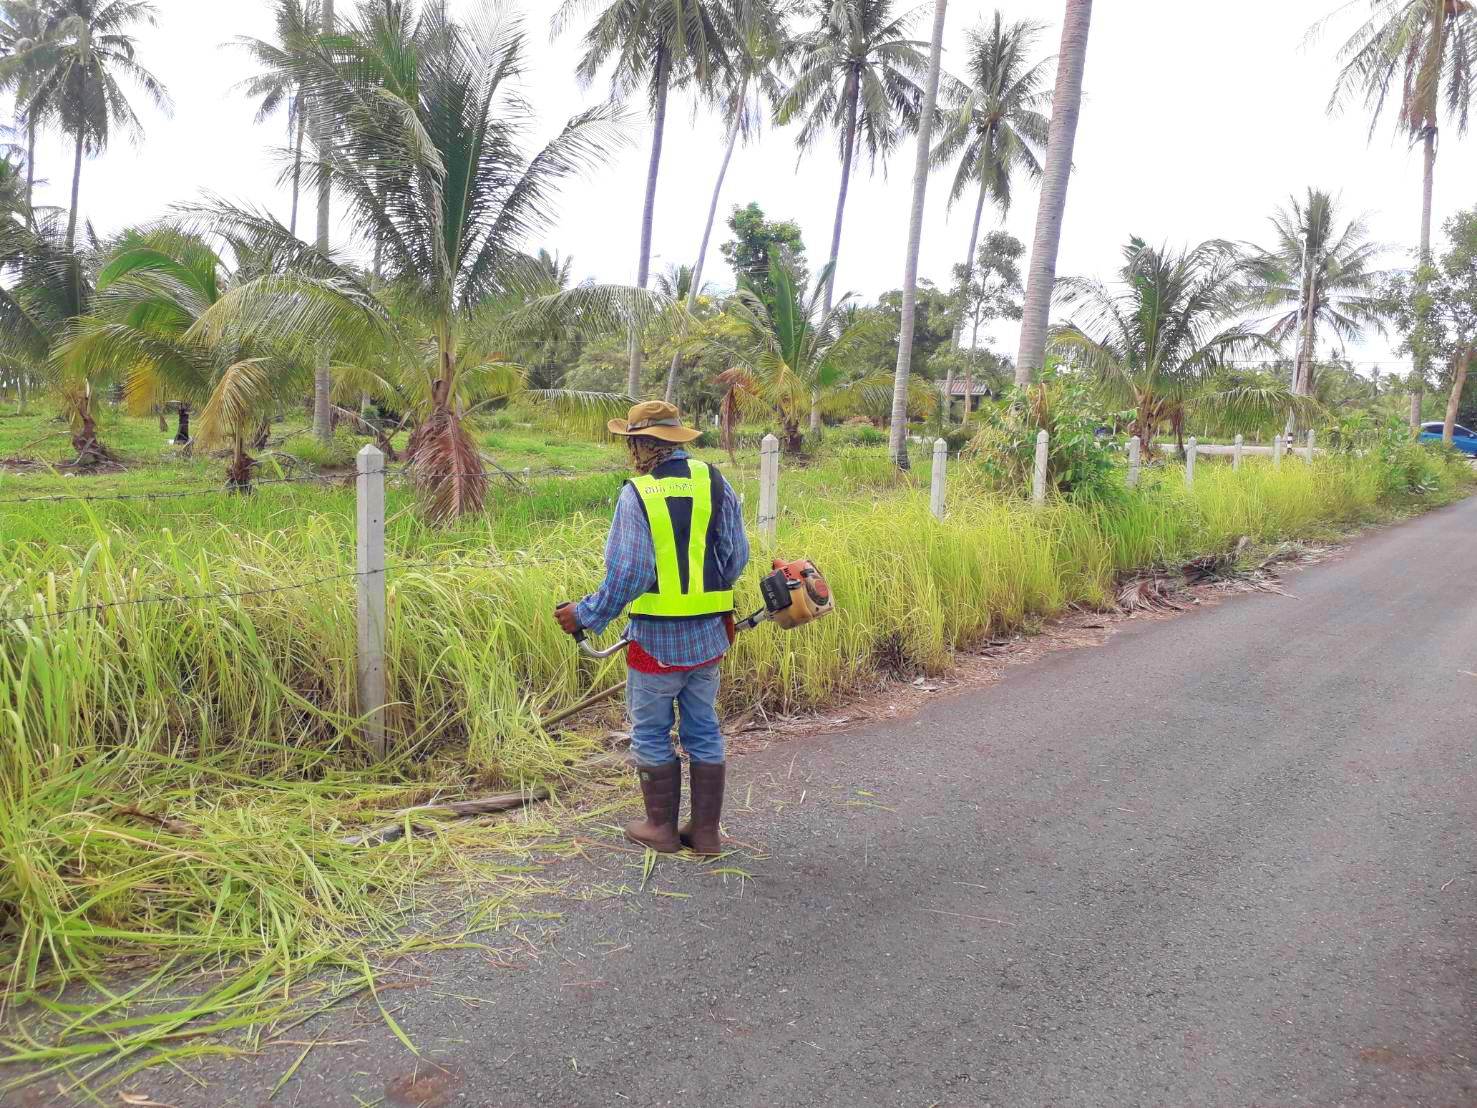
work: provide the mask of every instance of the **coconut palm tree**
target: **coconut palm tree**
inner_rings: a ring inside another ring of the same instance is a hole
[[[247,446],[281,401],[300,393],[312,374],[307,352],[317,348],[323,335],[360,338],[371,332],[379,311],[368,289],[343,279],[343,274],[304,245],[284,250],[285,227],[267,222],[268,236],[260,249],[245,237],[231,243],[235,268],[202,236],[170,229],[127,232],[100,271],[90,311],[75,322],[52,358],[67,378],[95,378],[99,373],[124,380],[126,400],[150,406],[167,393],[199,409],[195,440],[203,447],[230,446],[227,481],[235,489],[249,486],[256,463]]]
[[[1454,122],[1458,135],[1466,133],[1477,64],[1477,8],[1468,0],[1371,0],[1372,16],[1345,42],[1338,55],[1342,65],[1328,108],[1334,112],[1360,97],[1370,117],[1371,138],[1393,97],[1397,98],[1398,129],[1423,150],[1422,200],[1417,282],[1423,289],[1433,267],[1431,248],[1433,192],[1438,133],[1443,113]],[[1411,418],[1413,428],[1420,424],[1422,398],[1430,361],[1418,345],[1414,369]]]
[[[916,80],[928,70],[928,60],[920,43],[908,37],[919,13],[916,8],[899,13],[897,0],[807,0],[802,9],[815,26],[798,36],[790,49],[798,74],[780,102],[776,118],[780,125],[801,121],[797,142],[804,153],[829,131],[837,134],[841,163],[841,176],[833,226],[823,304],[826,311],[831,309],[848,191],[858,142],[874,168],[890,154],[903,134],[915,128],[923,103],[923,90]]]
[[[1329,329],[1342,344],[1359,340],[1367,326],[1383,330],[1383,314],[1378,289],[1379,275],[1373,267],[1382,247],[1371,240],[1363,217],[1344,219],[1335,198],[1325,191],[1309,188],[1303,200],[1293,197],[1270,218],[1276,236],[1270,249],[1251,248],[1252,296],[1257,306],[1275,311],[1266,336],[1279,344],[1296,335],[1297,351],[1292,390],[1299,395],[1312,395],[1314,355],[1320,327]]]
[[[1269,348],[1271,343],[1246,323],[1233,323],[1246,302],[1245,264],[1232,244],[1214,239],[1182,252],[1151,248],[1136,238],[1126,246],[1118,285],[1110,286],[1095,279],[1067,278],[1060,282],[1059,302],[1075,317],[1053,335],[1053,345],[1099,377],[1110,404],[1134,411],[1133,431],[1149,453],[1155,436],[1166,424],[1182,447],[1186,420],[1198,411],[1213,411],[1231,420],[1261,421],[1290,408],[1307,412],[1312,404],[1279,382],[1254,378],[1220,387],[1216,378],[1229,359],[1242,352]]]
[[[941,74],[942,44],[948,0],[936,0],[924,101],[918,126],[917,151],[902,297],[898,356],[896,364],[890,446],[895,464],[904,471],[909,469],[907,446],[908,408],[916,307],[917,277],[930,158],[932,134]]]
[[[775,0],[732,0],[727,24],[738,37],[727,45],[728,65],[719,79],[709,83],[716,108],[727,121],[728,138],[715,183],[685,306],[689,315],[695,310],[702,288],[702,277],[723,187],[739,139],[747,141],[759,132],[765,102],[774,102],[781,92],[777,66],[787,43],[785,12]],[[675,349],[667,378],[665,400],[672,402],[676,393],[683,350]]]
[[[1024,387],[1043,366],[1051,304],[1056,278],[1056,266],[1079,113],[1093,0],[1066,0],[1047,149],[1030,260],[1016,368],[1016,383]]]
[[[531,155],[523,149],[523,136],[532,121],[533,106],[522,95],[527,43],[521,23],[502,3],[484,0],[465,22],[453,21],[441,3],[383,5],[306,52],[299,64],[309,100],[334,122],[334,140],[325,150],[335,186],[357,224],[383,244],[385,298],[394,302],[418,359],[401,382],[417,421],[408,446],[408,463],[434,518],[446,518],[480,508],[487,488],[482,457],[462,418],[487,379],[506,377],[508,362],[495,342],[501,335],[479,322],[479,308],[512,294],[538,276],[520,244],[551,222],[553,199],[562,179],[597,166],[625,140],[624,120],[617,107],[602,105],[571,118],[555,138]]]
[[[327,105],[315,105],[316,117],[314,124],[314,142],[319,162],[317,179],[316,245],[321,255],[327,257],[331,248],[330,231],[333,177],[330,162],[333,122]],[[326,351],[320,357],[314,374],[313,387],[313,430],[320,442],[327,443],[331,440],[333,432],[332,392],[333,382],[329,357]],[[385,2],[376,14],[369,2],[364,5],[369,21],[395,31],[404,15],[393,3]],[[319,0],[320,33],[326,40],[336,29],[334,0]],[[376,267],[380,262],[377,233],[373,233],[377,246]]]
[[[732,451],[734,431],[743,416],[776,421],[786,453],[798,454],[803,448],[803,425],[815,395],[824,398],[842,382],[841,368],[850,349],[863,338],[864,328],[848,310],[849,295],[828,309],[822,304],[830,275],[824,268],[808,290],[798,281],[795,264],[777,251],[772,254],[766,282],[743,277],[728,310],[733,336],[722,340],[721,348],[731,359],[731,368],[719,375],[718,382],[726,388],[719,412],[725,446]]]
[[[31,100],[31,86],[36,76],[32,67],[40,61],[40,56],[31,50],[46,32],[47,24],[45,11],[40,0],[5,0],[0,5],[0,50],[7,59],[22,53],[32,60],[28,65],[0,65],[0,79],[5,87],[15,91],[18,117],[25,127],[27,144],[26,157],[25,203],[28,210],[32,207],[34,192],[36,138],[43,121],[41,117],[47,105],[35,104],[36,112],[26,110]]]
[[[1042,172],[1038,152],[1045,149],[1050,121],[1043,111],[1051,102],[1047,82],[1052,61],[1031,59],[1043,24],[1027,20],[1007,24],[998,10],[990,23],[972,27],[967,36],[967,79],[950,91],[954,101],[943,115],[942,131],[934,151],[935,165],[957,161],[950,197],[951,206],[973,189],[978,192],[960,287],[967,288],[972,280],[983,212],[987,199],[994,202],[1003,218],[1011,208],[1014,179],[1020,172],[1038,180]],[[961,311],[954,330],[953,347],[960,347],[965,313]]]
[[[143,126],[122,85],[125,80],[138,88],[160,111],[171,111],[170,97],[158,79],[138,62],[133,31],[138,26],[155,27],[157,11],[149,0],[45,0],[45,30],[41,37],[0,65],[0,79],[14,71],[28,74],[24,82],[28,91],[21,109],[24,117],[53,122],[74,141],[74,161],[70,211],[65,242],[68,251],[75,246],[83,155],[99,155],[118,131],[141,137]]]
[[[320,29],[320,16],[316,0],[276,0],[273,15],[275,38],[271,41],[244,36],[236,38],[235,45],[244,50],[259,68],[256,74],[242,82],[238,88],[258,103],[256,122],[263,123],[285,109],[293,153],[291,214],[288,225],[293,234],[297,234],[303,159],[307,128],[308,112],[301,85],[296,80],[290,56]]]
[[[612,88],[617,97],[643,91],[650,100],[653,130],[642,218],[636,286],[645,289],[649,276],[657,188],[670,90],[676,81],[693,82],[706,92],[715,73],[727,67],[726,44],[737,37],[729,23],[730,5],[717,0],[564,0],[553,21],[556,34],[566,30],[576,18],[598,7],[600,12],[582,39],[583,52],[576,73],[588,85],[608,65],[612,65]],[[639,334],[632,332],[627,392],[639,396],[643,353]]]

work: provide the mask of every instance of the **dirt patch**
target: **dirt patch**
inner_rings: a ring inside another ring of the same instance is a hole
[[[385,1093],[388,1103],[406,1108],[438,1108],[451,1102],[457,1090],[463,1083],[463,1078],[454,1071],[429,1064],[393,1078],[386,1084]]]

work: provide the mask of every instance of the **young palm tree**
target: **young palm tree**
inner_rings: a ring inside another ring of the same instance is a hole
[[[775,251],[765,283],[744,277],[727,310],[736,336],[721,347],[734,364],[717,378],[726,389],[719,413],[725,446],[732,451],[734,431],[744,415],[777,421],[786,453],[797,454],[803,447],[803,425],[814,396],[824,397],[841,383],[841,367],[848,350],[863,338],[864,327],[847,311],[849,296],[829,309],[821,305],[830,276],[826,267],[817,277],[815,286],[807,291],[799,282],[794,264]]]
[[[694,312],[702,287],[702,276],[723,187],[738,141],[756,136],[762,119],[764,102],[777,100],[781,90],[776,70],[787,41],[785,14],[776,0],[731,0],[727,24],[738,37],[727,45],[728,65],[721,79],[711,83],[717,109],[728,121],[728,139],[716,179],[690,286],[686,291],[688,314]],[[672,356],[664,398],[671,403],[676,395],[682,352],[680,345]]]
[[[1343,219],[1335,198],[1325,191],[1309,188],[1303,201],[1293,197],[1271,217],[1276,239],[1271,249],[1252,248],[1252,294],[1257,305],[1275,311],[1266,336],[1279,344],[1296,334],[1297,351],[1292,390],[1299,395],[1312,395],[1314,355],[1320,326],[1330,329],[1342,344],[1358,340],[1367,326],[1383,329],[1383,313],[1377,289],[1379,274],[1372,268],[1382,248],[1370,238],[1363,218]]]
[[[43,364],[47,349],[47,336],[37,331],[29,313],[20,281],[39,246],[33,224],[34,217],[26,197],[27,186],[21,165],[13,155],[0,153],[0,378],[15,388],[21,414],[25,414],[29,391],[44,379]]]
[[[1231,323],[1245,305],[1244,264],[1230,243],[1211,240],[1182,253],[1151,248],[1135,238],[1124,250],[1125,263],[1116,289],[1094,279],[1067,278],[1060,282],[1060,303],[1079,317],[1055,332],[1054,346],[1077,357],[1079,365],[1098,375],[1111,403],[1135,411],[1133,430],[1148,453],[1159,430],[1167,425],[1181,446],[1187,418],[1198,411],[1214,411],[1230,419],[1260,420],[1292,408],[1308,411],[1310,403],[1280,383],[1257,379],[1218,388],[1216,377],[1228,358],[1242,351],[1268,348],[1270,342],[1245,323]]]
[[[958,160],[949,201],[952,205],[974,188],[978,191],[961,286],[967,288],[972,279],[983,211],[988,198],[996,204],[1003,219],[1010,209],[1015,176],[1022,172],[1038,180],[1042,172],[1038,154],[1046,145],[1050,121],[1043,111],[1051,103],[1048,82],[1051,60],[1031,60],[1043,24],[1027,20],[1006,24],[998,10],[988,25],[982,23],[969,31],[967,41],[967,82],[952,90],[956,101],[944,112],[942,132],[933,154],[936,165]],[[965,317],[961,310],[954,332],[953,347],[959,349]]]
[[[1467,0],[1371,0],[1373,15],[1346,42],[1338,54],[1343,65],[1330,101],[1330,111],[1337,111],[1355,97],[1361,97],[1371,120],[1371,138],[1389,104],[1392,93],[1398,98],[1398,128],[1423,150],[1422,202],[1417,283],[1423,289],[1432,268],[1431,239],[1435,165],[1439,127],[1443,112],[1455,122],[1458,135],[1466,133],[1477,64],[1477,8]],[[1429,370],[1428,357],[1418,352],[1415,360],[1411,415],[1412,427],[1419,426],[1423,391]]]
[[[27,65],[0,65],[0,84],[15,91],[18,118],[24,124],[27,142],[26,159],[25,203],[28,210],[33,206],[36,141],[46,104],[35,105],[36,112],[28,110],[36,74],[32,68],[41,59],[32,49],[46,32],[47,21],[41,0],[5,0],[0,5],[0,51],[8,59],[22,53],[32,60]]]
[[[105,150],[114,134],[120,130],[137,138],[143,127],[123,88],[123,79],[138,87],[162,112],[172,110],[169,95],[157,78],[137,61],[133,28],[156,25],[156,9],[149,0],[45,0],[46,30],[28,49],[15,53],[0,69],[0,76],[15,70],[27,73],[27,94],[22,109],[23,117],[52,121],[75,142],[70,212],[65,242],[68,251],[74,247],[79,213],[80,185],[84,155],[96,155]]]
[[[534,111],[520,88],[526,67],[522,24],[500,3],[484,0],[465,23],[453,21],[439,2],[420,7],[409,1],[385,6],[306,52],[301,65],[308,98],[334,121],[334,141],[326,150],[335,186],[358,225],[382,244],[386,297],[400,309],[402,329],[419,341],[404,345],[422,354],[402,383],[417,420],[408,448],[409,467],[427,495],[430,515],[443,519],[480,508],[487,488],[481,455],[462,418],[486,378],[506,375],[507,361],[478,320],[478,308],[533,281],[521,243],[551,222],[553,198],[562,179],[599,164],[624,141],[623,118],[608,104],[574,116],[553,140],[529,157],[522,145]]]
[[[268,241],[261,251],[243,237],[234,241],[235,271],[203,237],[170,229],[127,233],[100,272],[90,312],[75,322],[53,358],[68,379],[123,378],[127,400],[149,406],[168,393],[199,409],[195,440],[206,450],[223,443],[232,449],[226,477],[232,488],[249,487],[256,463],[248,453],[248,444],[281,401],[301,392],[311,374],[305,352],[317,347],[323,334],[361,336],[372,328],[377,310],[367,289],[343,281],[342,275],[304,245],[284,253],[280,224],[268,224]]]
[[[898,355],[896,363],[890,445],[895,464],[904,472],[910,468],[907,446],[908,408],[916,306],[917,277],[930,157],[931,138],[941,74],[942,44],[948,0],[936,0],[924,101],[918,127],[917,152],[902,297]]]
[[[1051,304],[1056,278],[1056,266],[1079,113],[1093,0],[1066,0],[1047,150],[1029,267],[1016,368],[1016,384],[1024,387],[1043,366]]]
[[[50,212],[34,216],[34,226],[22,228],[13,218],[5,225],[0,244],[0,267],[8,278],[0,295],[0,354],[29,379],[48,382],[52,387],[73,429],[72,443],[77,455],[72,465],[85,467],[112,461],[115,457],[98,438],[93,406],[95,392],[107,379],[60,377],[49,357],[73,320],[87,311],[93,296],[96,267],[95,249],[73,250],[66,245],[62,213]]]
[[[725,44],[736,37],[728,23],[730,5],[714,0],[564,0],[554,19],[555,33],[565,30],[578,16],[598,6],[602,9],[582,40],[584,51],[576,72],[587,85],[611,62],[613,91],[622,97],[642,90],[650,98],[653,132],[643,208],[636,285],[644,290],[648,282],[657,187],[669,94],[674,81],[690,80],[706,91],[714,74],[727,65]],[[640,394],[643,351],[639,333],[631,333],[628,391],[633,397]]]
[[[261,124],[285,108],[293,153],[291,212],[288,227],[293,234],[297,234],[303,159],[307,128],[308,112],[301,85],[296,81],[291,56],[320,29],[320,17],[316,0],[276,0],[274,11],[275,39],[271,41],[248,37],[238,37],[234,44],[246,51],[259,68],[258,73],[237,86],[258,103],[256,122]]]
[[[847,197],[857,145],[861,144],[873,167],[888,156],[904,133],[916,127],[924,92],[917,81],[929,67],[921,43],[907,37],[919,13],[915,8],[898,14],[896,0],[808,0],[803,9],[816,26],[797,37],[791,49],[799,75],[782,98],[776,117],[779,124],[802,121],[797,141],[802,152],[811,148],[826,131],[837,133],[841,160],[841,175],[832,233],[823,307],[831,309]]]

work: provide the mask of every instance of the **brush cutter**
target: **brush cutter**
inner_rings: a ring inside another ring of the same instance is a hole
[[[735,633],[751,630],[765,622],[772,622],[786,630],[797,628],[829,614],[835,607],[833,595],[825,579],[813,562],[806,559],[787,562],[776,558],[772,563],[771,572],[760,580],[760,591],[764,606],[735,624]],[[609,658],[628,647],[630,640],[624,637],[607,648],[596,648],[588,640],[585,629],[581,628],[574,636],[582,652],[591,657],[599,659]]]
[[[763,622],[773,622],[783,629],[792,629],[814,621],[834,611],[834,598],[827,583],[813,562],[805,559],[789,562],[776,559],[772,564],[772,571],[760,581],[760,591],[765,606],[735,624],[735,632],[751,630]],[[434,810],[445,811],[459,817],[505,811],[547,796],[547,790],[540,790],[464,801],[424,805],[396,812],[399,822],[340,840],[349,845],[378,845],[395,841],[403,836],[408,828],[417,829],[406,817],[412,813]],[[589,695],[577,703],[538,722],[546,729],[618,694],[626,687],[623,682]],[[598,649],[588,641],[585,630],[581,628],[575,636],[581,650],[591,658],[609,658],[628,646],[630,640],[623,637],[610,647]]]

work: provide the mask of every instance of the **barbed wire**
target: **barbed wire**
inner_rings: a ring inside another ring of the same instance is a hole
[[[37,494],[18,497],[0,498],[0,506],[48,502],[96,502],[157,501],[216,495],[243,495],[258,487],[297,484],[349,484],[359,477],[354,471],[338,474],[319,474],[291,477],[255,479],[243,486],[213,486],[139,493],[59,494]],[[407,466],[380,471],[382,475],[390,479],[445,478],[479,476],[487,478],[561,475],[582,476],[581,472],[567,467],[551,466],[538,469],[510,470],[453,471],[448,473],[419,474]],[[615,468],[587,471],[592,476],[621,472]]]
[[[174,602],[207,601],[215,602],[303,589],[338,580],[368,576],[370,572],[351,571],[283,585],[246,590],[188,594],[165,594],[119,601],[110,601],[53,611],[45,610],[42,614],[54,618],[81,613],[98,612],[111,609]],[[17,613],[6,617],[8,622],[25,618]]]
[[[341,482],[353,479],[353,474],[332,475],[319,474],[306,476],[258,479],[245,486],[214,486],[141,493],[105,494],[41,494],[10,498],[0,498],[0,505],[46,502],[104,502],[138,500],[162,500],[214,495],[239,495],[259,486],[292,484]]]
[[[44,615],[55,618],[82,613],[98,612],[110,609],[176,602],[216,602],[304,589],[331,582],[389,573],[393,571],[427,568],[456,569],[464,568],[485,569],[519,568],[588,559],[588,554],[570,554],[540,556],[485,562],[465,560],[451,561],[442,560],[402,561],[387,563],[383,570],[347,571],[280,585],[252,589],[194,593],[169,593],[126,600],[100,602],[66,609],[43,611]],[[4,616],[6,623],[26,618],[18,612]]]

